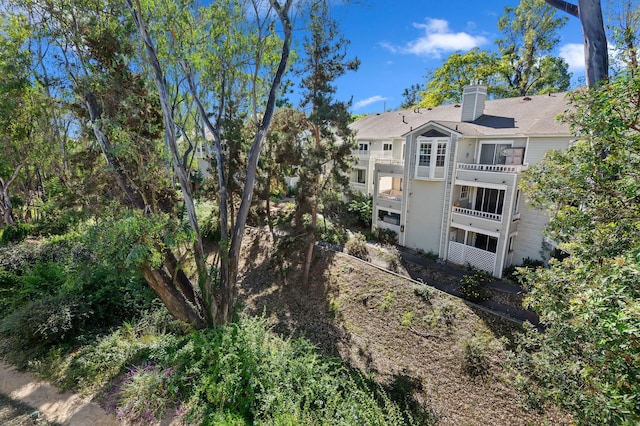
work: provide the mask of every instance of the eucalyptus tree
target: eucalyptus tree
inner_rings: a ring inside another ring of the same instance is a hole
[[[146,2],[105,3],[99,0],[16,0],[21,2],[16,10],[28,16],[34,26],[40,27],[47,43],[48,65],[59,74],[57,80],[70,96],[62,100],[70,105],[76,117],[80,140],[95,140],[84,149],[100,152],[113,184],[105,195],[111,199],[110,206],[101,211],[94,242],[104,256],[122,264],[137,267],[174,316],[198,328],[230,321],[235,299],[238,260],[244,226],[252,194],[258,155],[275,106],[275,95],[288,64],[292,30],[289,18],[291,0],[282,5],[275,0],[263,8],[259,1],[221,1],[202,6],[192,2]],[[217,156],[222,234],[220,265],[208,265],[204,251],[191,188],[190,171],[197,131],[205,126],[215,140],[209,151]],[[247,99],[246,111],[252,114],[254,129],[253,142],[247,155],[248,161],[243,197],[231,232],[227,213],[225,168],[227,164],[222,147],[222,125],[234,92],[235,99]],[[185,273],[188,261],[195,262],[197,285]],[[175,193],[175,182],[182,194]]]
[[[197,107],[202,121],[213,137],[219,188],[221,239],[217,281],[210,273],[204,251],[189,180],[179,152],[175,123],[163,66],[145,21],[141,3],[127,0],[127,4],[146,50],[162,108],[165,140],[170,150],[175,173],[178,179],[194,238],[194,256],[204,308],[205,324],[225,323],[231,320],[236,297],[238,265],[244,230],[252,199],[260,152],[274,112],[277,94],[289,61],[292,27],[289,16],[292,0],[288,0],[282,5],[276,0],[271,0],[267,9],[262,9],[260,2],[214,2],[209,8],[210,17],[231,16],[231,27],[224,27],[213,19],[205,21],[204,27],[208,32],[207,44],[203,50],[202,40],[183,38],[190,28],[180,27],[184,32],[177,33],[173,28],[164,28],[164,36],[175,38],[178,49],[168,51],[176,54],[187,80],[190,93]],[[247,158],[247,164],[242,196],[232,232],[229,229],[227,195],[227,178],[224,173],[225,161],[222,143],[221,125],[228,96],[224,82],[236,78],[238,72],[246,73],[248,93],[244,93],[250,100],[250,110],[255,128],[253,139]],[[210,113],[205,108],[202,91],[216,101],[216,112]],[[207,85],[206,79],[199,80],[200,72],[212,73],[223,84]],[[276,22],[273,17],[274,12],[285,36],[281,44],[275,34]],[[199,63],[194,63],[190,54],[184,55],[189,40],[195,58],[206,58]],[[280,54],[272,55],[273,50],[280,43]],[[221,49],[217,52],[213,43]]]
[[[0,17],[0,217],[5,226],[15,224],[14,204],[12,198],[13,189],[17,186],[21,176],[26,180],[27,173],[34,162],[45,149],[42,133],[38,126],[42,110],[43,99],[32,81],[32,54],[26,46],[30,35],[30,29],[22,16],[4,16]],[[24,195],[28,197],[30,188],[25,188]]]
[[[553,260],[548,267],[529,272],[527,283],[530,290],[525,302],[538,313],[545,328],[543,333],[531,329],[523,341],[518,359],[522,374],[520,381],[532,401],[550,399],[571,411],[578,424],[638,424],[640,420],[640,346],[637,339],[640,326],[640,289],[637,284],[640,273],[640,117],[640,77],[627,72],[616,76],[596,89],[582,89],[570,94],[571,108],[563,117],[574,129],[577,141],[566,151],[549,151],[542,161],[527,171],[523,177],[524,189],[533,206],[549,211],[551,218],[545,230],[546,235],[568,254],[563,260]]]
[[[585,49],[586,79],[588,87],[593,87],[599,82],[607,79],[609,65],[607,40],[603,20],[602,9],[600,0],[578,0],[577,4],[561,0],[544,0],[550,5],[571,15],[580,19],[582,25]]]

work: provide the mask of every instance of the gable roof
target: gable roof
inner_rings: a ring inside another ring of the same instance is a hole
[[[428,124],[433,123],[466,136],[493,136],[570,135],[569,125],[561,122],[555,118],[568,109],[565,93],[490,100],[486,101],[483,115],[473,122],[460,122],[461,110],[460,105],[445,105],[427,109],[406,110],[367,115],[349,126],[357,131],[356,138],[360,140],[397,138],[420,129]]]

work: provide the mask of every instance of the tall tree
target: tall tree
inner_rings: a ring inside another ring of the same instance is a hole
[[[550,267],[529,273],[530,291],[526,302],[538,312],[545,332],[531,331],[520,354],[527,392],[555,400],[571,411],[579,424],[638,424],[640,420],[640,345],[638,341],[640,326],[640,289],[637,284],[640,270],[640,185],[640,77],[624,74],[594,90],[575,91],[571,96],[572,109],[563,117],[572,125],[578,141],[565,151],[548,153],[544,159],[524,175],[524,189],[535,207],[548,209],[552,216],[545,233],[570,255],[563,260],[550,262]]]
[[[402,94],[403,100],[400,106],[401,109],[406,109],[417,106],[420,102],[421,98],[420,93],[422,89],[421,84],[412,84],[409,88],[405,88]]]
[[[439,68],[427,75],[427,83],[422,95],[421,107],[431,107],[446,103],[461,103],[463,87],[479,80],[488,86],[489,95],[496,98],[520,96],[550,92],[566,91],[570,85],[570,76],[567,63],[561,58],[550,55],[559,42],[558,31],[567,19],[557,18],[553,8],[545,4],[543,0],[522,0],[517,7],[505,7],[505,14],[498,20],[498,27],[505,37],[495,41],[500,54],[476,48],[464,53],[457,52],[449,56]]]
[[[0,220],[5,225],[15,224],[14,206],[12,200],[12,187],[16,186],[17,178],[33,163],[33,159],[43,149],[42,138],[38,131],[37,122],[42,110],[40,103],[42,99],[31,80],[32,74],[31,52],[25,46],[30,34],[26,21],[19,16],[0,16]]]
[[[257,30],[251,36],[255,37],[255,49],[251,50],[254,69],[251,86],[254,121],[256,128],[248,157],[243,191],[232,234],[228,236],[227,208],[226,204],[219,209],[223,216],[220,221],[222,238],[219,271],[219,282],[215,282],[209,273],[189,183],[179,152],[175,131],[175,123],[170,103],[164,72],[152,39],[147,29],[139,3],[135,5],[132,0],[126,0],[141,38],[144,43],[157,88],[163,113],[165,140],[172,154],[172,159],[184,199],[192,230],[195,236],[194,253],[205,310],[204,315],[207,324],[229,322],[232,318],[237,290],[238,265],[244,230],[252,198],[261,148],[272,119],[279,88],[289,60],[292,27],[288,16],[292,1],[287,0],[283,6],[276,0],[270,0],[271,7],[267,13],[275,10],[284,32],[284,39],[276,68],[267,84],[268,90],[263,109],[258,110],[257,105],[262,99],[258,98],[259,89],[258,85],[264,76],[261,72],[265,62],[265,43],[272,42],[267,32],[274,23],[264,17],[256,2],[252,2],[254,17],[254,25]],[[224,173],[220,171],[225,167],[220,134],[220,120],[216,123],[212,123],[199,96],[191,66],[184,57],[182,65],[188,76],[190,91],[200,111],[201,118],[213,136],[216,144],[219,185],[219,199],[226,199],[226,186]],[[221,104],[226,100],[224,88],[218,93]],[[222,118],[222,108],[219,107],[218,119]],[[232,2],[228,7],[236,7],[240,4]],[[229,77],[223,71],[223,78]]]
[[[607,80],[609,64],[607,40],[603,20],[601,4],[601,0],[579,0],[577,5],[563,0],[544,0],[550,5],[571,15],[580,19],[583,31],[585,50],[586,78],[588,87],[593,87],[601,81]]]
[[[554,9],[542,0],[521,0],[517,7],[506,7],[504,15],[498,20],[498,28],[505,36],[496,41],[504,65],[500,70],[502,76],[508,87],[508,96],[522,96],[539,93],[546,90],[561,91],[568,89],[570,77],[568,73],[568,65],[560,58],[548,58],[548,56],[558,44],[559,40],[558,30],[566,23],[567,18],[558,18]]]
[[[261,145],[270,123],[281,78],[287,68],[292,31],[288,16],[292,1],[272,1],[270,8],[262,9],[257,1],[245,2],[230,0],[199,8],[193,2],[133,2],[105,5],[95,0],[25,2],[21,5],[46,32],[47,39],[52,43],[51,54],[67,85],[73,89],[75,114],[88,128],[79,125],[85,136],[93,135],[118,191],[111,191],[112,208],[102,212],[101,237],[96,240],[102,248],[124,263],[139,267],[145,278],[175,317],[198,328],[229,321],[232,315],[236,289],[237,265]],[[230,87],[250,101],[254,127],[253,142],[249,150],[243,195],[232,233],[229,229],[226,204],[222,209],[224,236],[219,266],[207,264],[195,210],[189,172],[193,146],[191,135],[199,123],[213,131],[222,179],[219,184],[221,205],[226,199],[225,166],[221,137]],[[182,269],[185,260],[195,260],[197,287]],[[185,228],[193,239],[191,250],[184,250]],[[190,105],[197,105],[197,123],[189,109]],[[180,186],[181,198],[175,193],[174,182]],[[215,269],[220,270],[220,280],[216,281]],[[279,25],[283,40],[274,29]]]
[[[337,101],[334,97],[336,91],[335,80],[347,72],[357,70],[360,63],[358,59],[348,59],[346,51],[348,43],[340,34],[337,22],[330,18],[327,1],[312,2],[309,14],[309,35],[304,43],[305,54],[301,71],[302,75],[302,95],[301,108],[308,111],[309,131],[304,145],[303,160],[299,169],[298,193],[296,198],[297,208],[297,222],[299,226],[305,213],[310,215],[310,222],[303,279],[303,284],[308,283],[315,238],[317,219],[322,195],[328,188],[347,187],[348,183],[346,172],[353,145],[352,131],[348,127],[350,120],[349,108],[350,102]]]
[[[638,67],[639,59],[640,26],[640,8],[635,0],[611,0],[607,9],[607,15],[609,20],[607,27],[610,32],[610,38],[618,48],[617,55],[617,59],[621,66],[629,70],[632,74],[636,72]]]
[[[502,95],[502,86],[498,79],[500,67],[498,56],[494,53],[475,48],[465,53],[457,52],[450,55],[442,65],[427,77],[428,82],[424,91],[422,100],[419,105],[423,107],[431,107],[447,103],[459,103],[462,99],[463,88],[475,81],[481,81],[488,85],[488,89],[491,94],[498,97]]]

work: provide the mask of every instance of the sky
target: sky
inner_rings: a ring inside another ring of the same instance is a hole
[[[495,51],[494,41],[502,36],[496,25],[498,20],[504,13],[504,6],[517,6],[519,0],[412,0],[372,0],[346,6],[334,6],[332,13],[340,25],[344,35],[351,43],[348,48],[349,57],[357,56],[361,62],[358,72],[350,72],[337,81],[338,90],[336,96],[340,100],[353,99],[351,112],[355,114],[373,113],[398,108],[403,99],[402,94],[403,90],[417,83],[424,85],[427,72],[437,69],[449,55],[457,51],[464,52],[476,47]],[[578,19],[567,15],[570,19],[560,31],[560,42],[556,54],[563,57],[569,64],[574,83],[584,76],[584,58],[581,27]]]

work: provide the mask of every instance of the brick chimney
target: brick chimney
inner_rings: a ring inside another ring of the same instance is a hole
[[[487,86],[479,83],[477,83],[464,87],[462,102],[461,121],[466,122],[472,122],[484,114],[484,107],[487,96]]]

